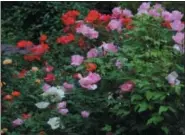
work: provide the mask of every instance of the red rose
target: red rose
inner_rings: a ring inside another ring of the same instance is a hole
[[[46,82],[51,82],[55,80],[55,78],[54,74],[50,73],[48,73],[44,79]]]

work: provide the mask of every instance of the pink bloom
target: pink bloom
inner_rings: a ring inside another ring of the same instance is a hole
[[[160,15],[160,13],[155,9],[150,9],[148,13],[150,13],[148,14],[155,17],[159,17]]]
[[[50,65],[48,65],[44,68],[46,72],[49,72],[53,71],[54,67]]]
[[[76,32],[79,33],[80,33],[86,37],[88,37],[90,39],[94,39],[98,38],[99,34],[99,33],[92,28],[89,27],[84,24],[81,24],[77,29],[76,27]]]
[[[48,73],[44,79],[46,82],[51,82],[55,80],[55,75],[51,73]]]
[[[145,9],[143,10],[148,10],[150,7],[150,2],[144,2],[140,5],[139,9],[141,10]]]
[[[45,83],[42,88],[45,92],[46,91],[51,87],[49,84]]]
[[[122,93],[127,92],[131,92],[135,85],[134,82],[130,81],[128,81],[126,82],[120,86],[121,91],[120,92]]]
[[[88,111],[83,111],[82,110],[81,115],[83,118],[88,118],[90,114]]]
[[[112,17],[114,18],[118,18],[122,13],[122,11],[120,7],[114,7],[116,8],[112,9]]]
[[[112,52],[116,53],[118,50],[116,46],[112,43],[107,43],[103,42],[103,44],[101,46],[103,47],[104,51],[111,52]]]
[[[118,59],[115,64],[118,69],[121,69],[122,68],[122,64]]]
[[[81,87],[86,88],[90,90],[95,90],[97,87],[98,86],[94,84],[101,80],[101,78],[99,74],[90,72],[88,75],[88,76],[85,77],[80,79],[79,82],[81,86]]]
[[[84,60],[84,57],[79,55],[73,55],[71,58],[71,65],[77,66],[81,65]]]
[[[184,33],[180,32],[177,32],[175,36],[172,36],[172,39],[178,44],[183,44],[184,40]]]
[[[63,109],[60,109],[59,112],[60,113],[63,115],[65,115],[69,112],[67,108]]]
[[[14,127],[22,125],[24,122],[22,119],[18,118],[12,122],[12,124]]]
[[[70,84],[66,82],[64,82],[63,85],[64,88],[69,90],[73,89],[73,84]]]
[[[113,30],[111,31],[116,30],[119,32],[122,30],[122,24],[120,20],[116,20],[114,19],[110,21],[108,25],[108,29]]]
[[[126,17],[133,17],[133,15],[131,11],[125,8],[122,12],[122,14]]]
[[[173,21],[174,20],[181,20],[183,16],[184,15],[180,12],[176,10],[172,12]]]
[[[167,11],[163,11],[162,14],[162,18],[166,21],[172,21],[173,19],[172,14],[171,13]]]
[[[179,20],[175,20],[175,21],[171,23],[172,30],[177,31],[182,31],[184,28],[184,24]]]
[[[153,6],[154,9],[159,10],[164,10],[161,4],[157,3]]]
[[[66,101],[63,101],[59,103],[58,102],[57,107],[58,109],[62,109],[66,108],[66,103],[67,105]]]
[[[98,50],[95,48],[91,49],[87,52],[87,58],[91,58],[99,56],[98,55]]]

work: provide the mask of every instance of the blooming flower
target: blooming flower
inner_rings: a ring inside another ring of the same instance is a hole
[[[75,36],[72,34],[70,33],[64,36],[61,36],[57,38],[57,43],[64,44],[62,45],[69,44],[71,42],[75,40]]]
[[[95,48],[90,49],[87,53],[87,58],[91,58],[99,56],[98,55],[98,50]]]
[[[95,71],[97,67],[98,66],[94,63],[87,63],[86,66],[86,70],[89,71]]]
[[[176,78],[178,78],[178,74],[174,71],[172,72],[165,78],[168,82],[168,83],[172,85],[176,85],[180,84],[180,81]]]
[[[30,69],[34,72],[38,71],[40,69],[37,67],[33,67]]]
[[[173,19],[173,18],[171,13],[167,11],[162,11],[162,15],[161,13],[162,18],[166,21],[172,21]]]
[[[52,117],[54,118],[49,118],[48,122],[46,123],[50,125],[53,130],[54,130],[60,127],[60,117]]]
[[[86,22],[92,23],[97,20],[99,19],[100,15],[100,13],[96,10],[90,10],[86,18],[85,19]]]
[[[13,96],[8,94],[9,95],[6,95],[2,98],[5,100],[11,101],[13,98]]]
[[[21,93],[18,91],[14,91],[10,94],[15,97],[19,97]]]
[[[42,42],[45,42],[47,39],[47,35],[43,34],[42,34],[39,39],[41,43]]]
[[[48,73],[44,79],[46,82],[51,82],[55,80],[55,75],[51,73]]]
[[[22,116],[23,119],[27,119],[31,117],[31,115],[29,114],[23,113]]]
[[[42,87],[43,90],[46,91],[51,87],[49,84],[45,83],[44,84]]]
[[[64,88],[68,90],[74,89],[73,88],[73,84],[70,84],[66,82],[64,82],[63,85]]]
[[[16,46],[16,47],[21,48],[29,48],[34,45],[33,44],[31,41],[24,40],[22,40],[18,42]]]
[[[64,88],[62,87],[52,87],[50,88],[42,94],[42,96],[47,97],[52,97],[51,101],[54,102],[60,101],[65,97]]]
[[[105,22],[105,23],[109,21],[111,17],[110,15],[102,14],[101,15],[99,19],[101,21]]]
[[[118,50],[116,46],[112,43],[107,43],[103,42],[103,44],[101,46],[103,47],[104,51],[111,52],[112,52],[116,53]]]
[[[175,21],[171,23],[172,30],[177,31],[182,31],[184,28],[185,27],[183,23],[179,20],[175,20]]]
[[[3,65],[13,64],[12,63],[12,59],[6,59],[3,61]]]
[[[39,102],[35,104],[36,107],[40,109],[44,109],[48,107],[50,104],[49,102],[41,101],[43,102]]]
[[[122,67],[122,63],[118,60],[116,60],[115,66],[119,69],[123,68]]]
[[[84,88],[86,88],[90,90],[95,90],[97,87],[98,86],[94,84],[101,80],[101,78],[99,74],[90,72],[88,75],[88,76],[85,77],[80,79],[79,81],[80,85]]]
[[[66,101],[63,101],[59,103],[58,102],[57,107],[58,109],[62,109],[66,108],[66,103],[67,105]]]
[[[54,67],[50,65],[46,65],[44,69],[45,69],[46,72],[52,72],[54,68]]]
[[[177,32],[175,36],[172,36],[172,38],[175,42],[179,44],[183,44],[184,40],[184,33],[180,32]]]
[[[71,58],[71,65],[77,66],[81,65],[84,60],[84,57],[79,55],[73,55]]]
[[[99,34],[97,31],[92,28],[89,27],[84,24],[81,24],[77,29],[76,27],[76,32],[79,33],[80,33],[86,37],[88,37],[90,39],[94,39],[98,38]]]
[[[81,115],[83,118],[88,118],[90,114],[88,111],[83,111],[82,110]]]
[[[150,2],[146,3],[148,2],[143,2],[138,9],[138,13],[139,15],[145,13],[143,14],[148,14],[148,11],[150,7]]]
[[[13,122],[12,120],[12,124],[14,127],[22,125],[24,122],[22,119],[19,118],[15,119]]]
[[[75,22],[78,15],[79,17],[80,12],[79,14],[79,11],[75,10],[71,10],[62,15],[61,20],[64,24],[68,26],[69,25],[73,25]]]
[[[111,31],[116,30],[119,32],[122,30],[122,25],[121,20],[116,20],[114,19],[110,21],[107,27],[109,28],[107,29],[113,30]]]
[[[183,54],[184,52],[184,46],[176,44],[173,46],[173,48]]]
[[[150,13],[148,14],[154,17],[159,17],[160,15],[160,13],[155,9],[150,9],[148,13]]]
[[[176,10],[171,12],[173,13],[172,14],[173,20],[181,20],[183,18],[183,14],[180,12]]]
[[[62,113],[60,114],[65,115],[69,112],[67,108],[63,109],[59,109],[59,113]]]
[[[118,17],[122,14],[122,10],[121,7],[116,7],[112,9],[112,17],[115,18],[120,18]]]
[[[125,8],[122,12],[122,14],[126,17],[130,17],[128,18],[133,17],[133,15],[131,11]]]
[[[134,82],[130,81],[125,82],[124,84],[120,85],[121,92],[120,90],[121,93],[127,92],[131,92],[135,85]]]

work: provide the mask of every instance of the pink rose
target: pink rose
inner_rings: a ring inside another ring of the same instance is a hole
[[[179,20],[175,20],[175,21],[171,23],[172,30],[176,31],[180,31],[179,32],[183,30],[184,28],[184,24]]]
[[[71,58],[71,65],[77,66],[81,65],[84,60],[84,57],[79,55],[73,55]]]
[[[69,110],[65,108],[66,109],[60,109],[59,112],[60,113],[63,115],[66,115],[69,111]]]
[[[103,47],[104,51],[111,52],[112,52],[116,53],[118,50],[116,46],[112,43],[106,43],[104,42],[101,46]]]
[[[46,72],[49,72],[53,71],[54,67],[50,65],[48,65],[44,68]]]
[[[122,14],[126,17],[133,17],[133,15],[131,11],[125,8],[122,12]]]
[[[112,9],[112,17],[115,18],[119,18],[119,17],[122,13],[122,9],[120,7],[116,7]]]
[[[91,58],[99,56],[98,55],[98,50],[95,48],[91,49],[87,52],[87,58]]]
[[[130,81],[128,81],[126,82],[120,86],[121,91],[120,92],[122,93],[127,92],[131,92],[135,85],[134,82]]]
[[[12,121],[12,124],[14,127],[22,125],[24,122],[22,119],[18,118],[16,120]]]
[[[184,33],[180,32],[177,32],[175,36],[172,36],[172,39],[178,44],[183,44],[184,40]]]
[[[174,20],[181,20],[183,18],[183,14],[180,12],[176,10],[172,12],[173,21]]]
[[[114,19],[110,21],[107,27],[109,28],[107,29],[113,30],[111,31],[116,30],[119,32],[122,30],[122,24],[120,20],[119,20]]]
[[[154,17],[159,17],[160,15],[160,13],[155,9],[150,9],[148,13],[150,13],[148,14]]]
[[[51,82],[55,80],[55,75],[51,73],[48,73],[44,79],[46,82]]]
[[[99,74],[90,72],[88,75],[88,76],[85,77],[80,79],[79,82],[81,86],[81,87],[86,88],[90,90],[94,90],[98,87],[96,86],[98,85],[94,84],[101,80],[101,78]]]
[[[90,114],[88,111],[83,111],[82,110],[81,115],[83,118],[88,118]]]
[[[173,19],[172,14],[171,13],[167,11],[163,11],[162,14],[162,18],[166,21],[172,21]]]
[[[62,109],[66,108],[66,103],[67,105],[66,101],[63,101],[59,103],[58,102],[57,107],[58,109]]]
[[[49,84],[45,83],[42,87],[43,90],[46,91],[51,87]]]
[[[63,85],[64,88],[69,90],[73,89],[73,84],[70,84],[66,82],[64,82]]]

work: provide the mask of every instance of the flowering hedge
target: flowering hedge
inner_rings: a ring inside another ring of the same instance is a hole
[[[1,84],[2,102],[2,128],[1,132],[14,135],[25,134],[53,135],[66,134],[72,135],[103,134],[111,135],[136,134],[172,134],[174,129],[170,129],[179,114],[183,109],[184,105],[182,101],[184,92],[183,60],[184,50],[184,29],[183,14],[177,10],[169,12],[163,7],[158,4],[151,6],[150,3],[142,3],[138,9],[138,13],[134,15],[130,10],[116,7],[112,10],[112,14],[102,14],[95,10],[90,10],[88,14],[83,20],[79,20],[80,11],[74,10],[68,11],[61,16],[61,21],[64,28],[58,37],[51,37],[44,34],[40,36],[38,46],[27,40],[22,40],[18,42],[16,47],[27,52],[23,55],[18,54],[2,56],[2,80]],[[174,130],[180,134],[179,128]]]

